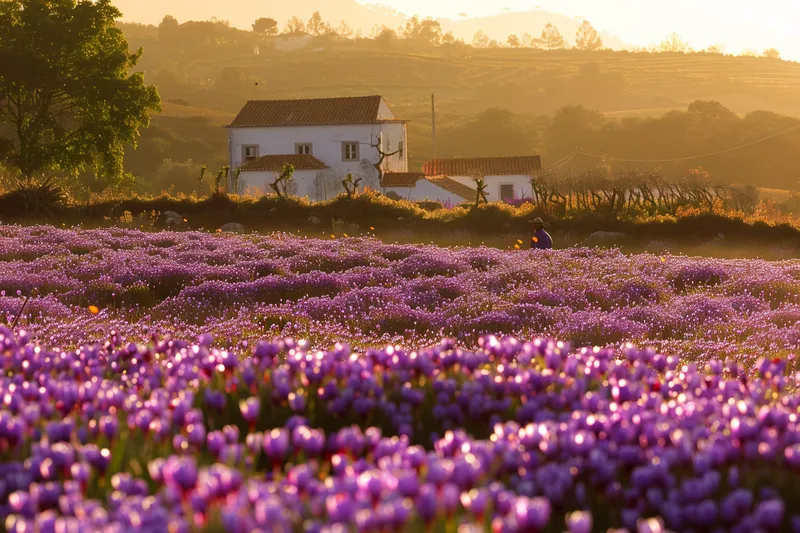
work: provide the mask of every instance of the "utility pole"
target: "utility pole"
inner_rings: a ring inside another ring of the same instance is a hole
[[[433,93],[431,95],[431,101],[432,123],[432,139],[433,159],[436,160],[436,127],[435,104],[435,97]]]

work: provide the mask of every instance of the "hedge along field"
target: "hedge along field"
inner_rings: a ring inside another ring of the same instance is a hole
[[[121,531],[428,532],[587,533],[591,531],[779,533],[800,531],[800,518],[791,504],[797,493],[800,444],[798,377],[790,350],[797,345],[799,262],[711,260],[579,250],[537,253],[386,244],[367,238],[321,241],[278,235],[269,237],[102,230],[81,231],[0,226],[0,304],[8,322],[35,288],[15,331],[0,325],[3,373],[0,377],[0,515],[8,531]],[[659,345],[656,350],[625,345],[606,349],[580,346],[627,341]]]
[[[183,218],[175,231],[213,231],[231,222],[242,224],[247,232],[269,233],[283,231],[316,238],[371,235],[389,243],[414,243],[427,242],[441,246],[486,246],[508,250],[513,249],[517,239],[529,239],[531,230],[531,221],[539,215],[554,223],[551,229],[557,248],[579,246],[593,233],[599,230],[626,234],[618,245],[625,253],[662,252],[719,257],[785,259],[800,254],[800,234],[795,217],[780,214],[776,209],[758,209],[751,215],[733,211],[709,211],[700,209],[679,209],[676,215],[659,215],[611,220],[600,212],[571,212],[565,217],[559,217],[529,203],[516,207],[496,202],[480,206],[477,210],[469,207],[439,208],[431,202],[417,204],[406,201],[394,201],[373,192],[364,192],[349,198],[342,195],[331,201],[312,203],[297,198],[279,199],[273,196],[253,197],[215,195],[208,198],[180,197],[136,198],[85,205],[54,206],[38,218],[25,214],[24,199],[14,193],[0,196],[0,207],[9,221],[30,226],[42,224],[84,228],[128,228],[151,232],[165,229],[158,216],[168,211],[175,211]],[[723,241],[715,242],[720,234],[724,235]]]
[[[385,244],[374,238],[306,239],[284,234],[268,236],[174,232],[146,233],[133,230],[65,230],[48,227],[0,226],[0,316],[10,325],[26,304],[18,325],[48,345],[67,348],[104,339],[112,329],[141,342],[154,332],[189,338],[208,332],[225,346],[276,336],[302,338],[323,349],[342,339],[359,348],[378,347],[391,343],[414,347],[435,345],[444,337],[456,339],[463,347],[474,346],[481,335],[552,336],[576,346],[611,345],[632,342],[703,362],[712,357],[734,357],[746,364],[765,351],[778,355],[792,352],[800,342],[800,261],[719,260],[648,254],[627,256],[615,250],[572,249],[537,253],[529,250],[504,251],[488,248],[440,248],[433,246]]]

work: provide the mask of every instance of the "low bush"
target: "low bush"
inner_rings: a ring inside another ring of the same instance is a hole
[[[800,243],[800,222],[785,218],[775,219],[757,211],[751,215],[731,210],[704,212],[685,210],[678,214],[611,218],[605,213],[594,211],[572,211],[561,217],[528,202],[519,207],[499,202],[484,204],[477,209],[468,205],[437,209],[434,202],[414,202],[399,200],[368,190],[349,198],[343,195],[327,202],[313,202],[300,198],[278,198],[272,195],[259,198],[220,194],[205,198],[186,196],[135,197],[120,201],[110,201],[88,205],[65,205],[56,190],[43,189],[38,199],[24,201],[19,191],[0,196],[0,209],[5,215],[3,222],[28,224],[45,220],[50,223],[99,227],[117,224],[122,216],[145,222],[155,220],[160,212],[175,211],[185,219],[183,229],[214,231],[225,223],[237,222],[254,231],[294,230],[332,227],[334,221],[341,221],[349,227],[359,227],[361,233],[406,230],[423,233],[466,232],[480,236],[516,233],[524,235],[531,230],[530,221],[539,216],[553,222],[553,231],[585,237],[596,231],[622,232],[639,241],[673,240],[678,236],[686,242],[708,242],[723,234],[727,243],[772,242],[787,245]],[[143,230],[153,226],[150,222],[141,225]]]

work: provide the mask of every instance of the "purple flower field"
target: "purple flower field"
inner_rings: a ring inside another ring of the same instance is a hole
[[[800,491],[800,398],[793,351],[800,340],[800,263],[710,260],[589,250],[539,252],[387,245],[373,239],[307,240],[286,236],[245,236],[0,226],[0,322],[11,324],[34,289],[14,332],[0,325],[3,372],[0,383],[0,516],[8,531],[453,532],[682,532],[703,533],[800,532],[800,511],[791,503]]]
[[[504,251],[488,248],[438,248],[433,246],[391,245],[369,238],[314,240],[286,236],[240,236],[198,233],[144,233],[127,230],[70,231],[47,227],[0,226],[0,322],[13,323],[27,295],[36,288],[18,324],[47,347],[71,348],[105,339],[110,330],[122,331],[129,340],[144,341],[154,332],[190,339],[210,332],[221,346],[233,348],[240,342],[280,336],[306,339],[315,347],[326,348],[341,340],[359,348],[399,344],[412,348],[435,345],[443,338],[456,339],[463,347],[475,347],[480,335],[550,336],[578,346],[605,346],[631,342],[702,362],[712,358],[736,357],[738,361],[752,364],[761,353],[785,357],[800,344],[800,261],[721,260],[649,255],[627,256],[616,251],[576,249],[550,252]]]

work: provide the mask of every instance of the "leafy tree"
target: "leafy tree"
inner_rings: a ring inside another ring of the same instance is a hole
[[[508,36],[507,42],[510,47],[514,48],[518,48],[522,45],[519,38],[516,34],[512,34]]]
[[[672,33],[663,40],[661,42],[657,47],[657,51],[662,52],[670,52],[687,53],[692,51],[688,43],[684,40],[676,33]]]
[[[69,0],[19,0],[12,2],[0,2],[0,91],[0,123],[9,124],[14,136],[13,146],[6,154],[7,161],[27,179],[46,171],[59,171],[75,175],[85,169],[108,175],[121,175],[124,144],[135,144],[140,128],[149,124],[148,110],[160,110],[160,99],[154,87],[145,85],[142,73],[129,73],[141,56],[141,50],[131,53],[121,31],[115,27],[115,20],[122,15],[108,0],[85,1]]]
[[[707,53],[712,54],[720,55],[724,52],[723,51],[722,45],[716,44],[709,46],[706,50]]]
[[[374,39],[376,43],[382,47],[387,48],[391,46],[397,39],[397,33],[393,29],[383,26],[379,33],[378,33]]]
[[[456,39],[452,32],[453,31],[448,32],[442,36],[442,44],[452,44],[456,42]]]
[[[488,47],[490,39],[482,30],[478,30],[475,34],[473,38],[473,46],[480,48],[484,48]]]
[[[736,121],[739,117],[732,111],[717,101],[711,101],[697,100],[689,104],[687,111],[690,115],[694,115],[698,117],[701,124]]]
[[[568,153],[577,147],[586,149],[585,142],[592,138],[595,133],[601,130],[608,120],[602,113],[579,106],[568,106],[558,110],[553,118],[546,131],[546,137],[552,151],[559,152],[564,151]]]
[[[315,11],[311,17],[306,25],[306,30],[311,34],[315,36],[320,36],[325,34],[330,33],[331,29],[330,25],[323,20],[319,11]]]
[[[588,21],[584,20],[583,22],[577,31],[576,38],[576,43],[575,47],[580,50],[594,51],[602,49],[603,45],[603,42],[595,29]]]
[[[556,27],[552,24],[548,23],[542,33],[541,38],[546,48],[550,50],[563,49],[566,44],[564,38]]]
[[[775,48],[769,48],[763,52],[762,56],[766,58],[775,59],[779,59],[781,58],[781,54],[779,50]]]
[[[426,19],[420,23],[416,32],[415,38],[429,44],[440,44],[442,37],[442,30],[439,22],[431,19]]]
[[[522,46],[536,49],[540,49],[544,47],[544,42],[541,38],[537,38],[528,33],[524,33],[522,40]]]
[[[269,36],[274,35],[278,33],[278,23],[275,19],[263,17],[256,20],[252,25],[253,32],[263,35]]]
[[[420,21],[418,17],[414,16],[405,24],[404,37],[407,39],[420,41],[429,44],[440,44],[442,40],[442,31],[440,23],[430,18]]]
[[[335,31],[338,35],[344,38],[349,39],[353,38],[354,34],[353,30],[345,21],[341,21],[340,25],[338,27]]]
[[[403,38],[408,39],[413,39],[414,37],[420,22],[418,17],[415,15],[410,18],[406,23],[406,25],[403,31]]]
[[[440,146],[457,147],[457,151],[446,155],[456,156],[463,153],[471,153],[477,156],[511,156],[529,152],[537,143],[537,137],[541,127],[549,120],[543,117],[535,117],[531,115],[517,115],[508,110],[495,107],[479,112],[457,126],[443,129],[436,132],[441,138]]]
[[[179,27],[179,23],[176,18],[170,15],[166,15],[162,20],[158,27],[158,36],[161,41],[168,42],[174,40],[178,33]]]
[[[304,33],[306,29],[304,22],[298,17],[294,15],[287,23],[284,29],[284,33],[290,35],[294,35]]]

